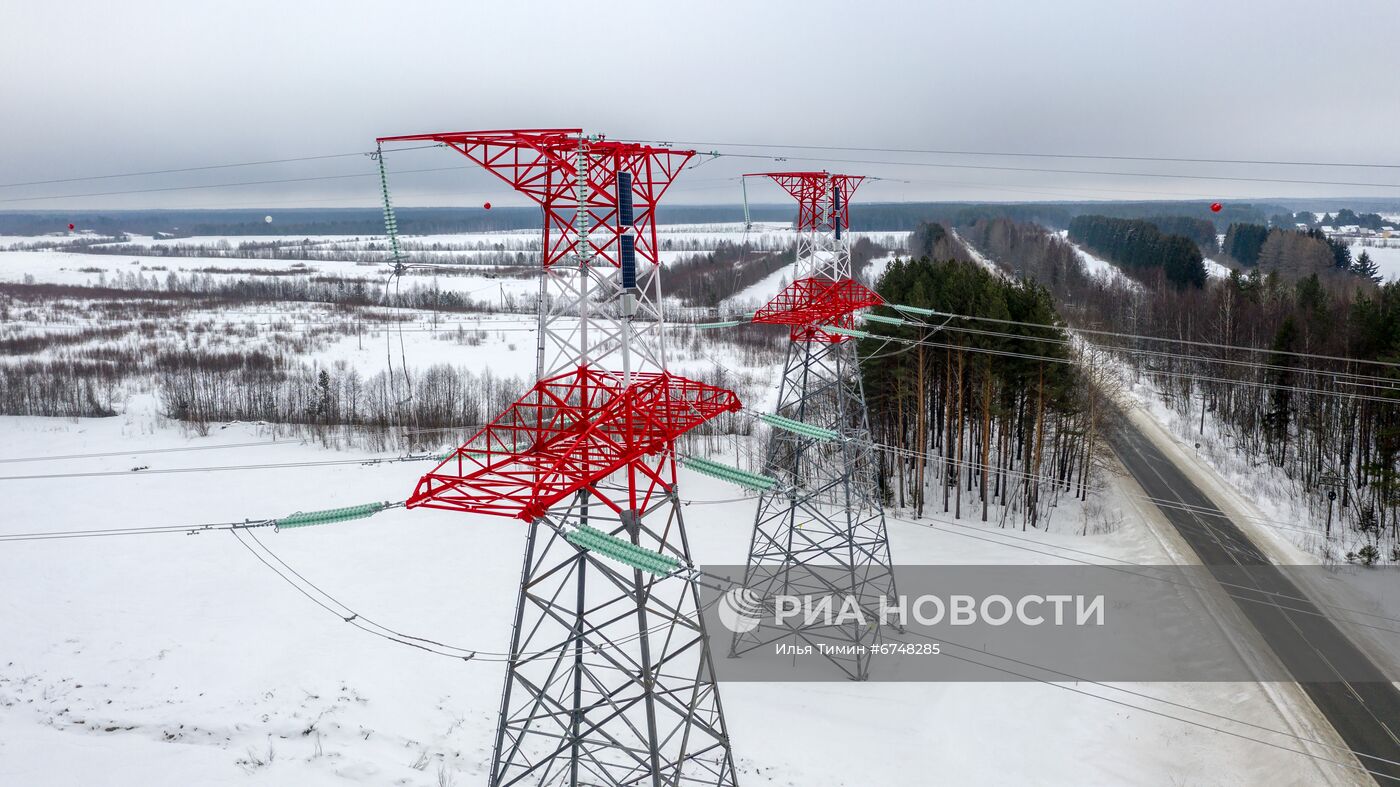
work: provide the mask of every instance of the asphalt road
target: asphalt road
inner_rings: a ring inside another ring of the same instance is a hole
[[[1138,429],[1125,419],[1117,432],[1110,435],[1110,442],[1123,464],[1149,496],[1159,501],[1158,508],[1219,580],[1239,584],[1243,575],[1260,593],[1259,600],[1272,603],[1250,603],[1250,592],[1230,587],[1236,603],[1291,674],[1314,677],[1334,668],[1349,676],[1369,676],[1369,680],[1300,681],[1300,685],[1348,745],[1356,753],[1384,759],[1358,758],[1379,785],[1400,786],[1400,690],[1384,679],[1380,670],[1326,618],[1293,581],[1276,568],[1250,538]],[[1285,606],[1271,601],[1292,596]]]

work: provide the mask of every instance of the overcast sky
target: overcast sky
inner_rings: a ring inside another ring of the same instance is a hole
[[[569,2],[191,2],[9,2],[0,5],[0,184],[361,151],[379,135],[476,129],[578,126],[613,137],[703,142],[910,148],[970,151],[1400,163],[1400,2],[1142,2],[1063,0],[1056,2],[633,2]],[[861,193],[866,200],[947,199],[1011,200],[1363,195],[1400,198],[1400,189],[1005,171],[916,166],[911,162],[1400,184],[1400,170],[791,151],[787,162],[722,157],[685,174],[668,199],[719,204],[738,200],[737,173],[754,170],[823,168],[887,177]],[[167,175],[0,188],[0,208],[345,206],[377,204],[377,182],[370,178],[29,201],[35,197],[373,172],[370,160],[355,157]],[[396,153],[390,169],[450,168],[393,176],[398,204],[521,204],[517,198],[447,150]],[[768,149],[718,148],[723,152],[782,154]]]

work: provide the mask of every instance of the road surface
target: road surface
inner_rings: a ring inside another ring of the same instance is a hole
[[[1220,578],[1228,576],[1231,583],[1239,581],[1238,567],[1250,567],[1249,575],[1262,600],[1289,598],[1288,604],[1254,603],[1236,598],[1235,603],[1291,673],[1316,676],[1320,670],[1343,664],[1345,674],[1371,677],[1365,681],[1299,682],[1301,686],[1344,741],[1356,753],[1383,759],[1358,757],[1379,785],[1400,786],[1400,692],[1348,638],[1335,627],[1291,580],[1282,573],[1232,520],[1126,417],[1109,441],[1128,472],[1157,504],[1162,513],[1206,565]],[[1232,596],[1248,598],[1250,592],[1231,587]]]

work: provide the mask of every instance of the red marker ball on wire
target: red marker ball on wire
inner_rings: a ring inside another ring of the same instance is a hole
[[[491,210],[492,206],[490,202],[485,202],[482,207],[486,210]]]
[[[1210,205],[1210,210],[1217,213],[1221,211],[1223,207],[1221,203],[1215,202]]]
[[[69,231],[73,231],[75,229],[75,225],[73,223],[69,223],[68,225],[68,229]]]

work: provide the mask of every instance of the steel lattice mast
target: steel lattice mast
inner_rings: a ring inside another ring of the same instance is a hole
[[[536,383],[531,390],[421,480],[407,506],[483,513],[525,520],[529,528],[489,784],[494,785],[735,785],[736,775],[694,581],[684,571],[692,562],[677,497],[674,440],[706,420],[741,407],[732,392],[667,373],[655,221],[655,205],[693,153],[613,142],[583,135],[579,128],[473,132],[384,138],[380,141],[436,140],[474,161],[541,205],[545,216]]]
[[[821,326],[853,327],[856,311],[883,302],[877,294],[852,279],[848,226],[848,203],[863,177],[818,172],[764,173],[798,200],[796,280],[756,313],[753,322],[789,325],[791,339],[780,389],[777,415],[840,433],[839,439],[831,441],[774,429],[767,449],[764,473],[779,480],[778,490],[760,496],[744,585],[765,600],[781,594],[851,596],[875,620],[882,597],[895,595],[892,564],[856,350],[848,336],[822,330]],[[738,656],[773,642],[795,637],[807,645],[862,645],[878,641],[881,629],[864,625],[779,627],[767,624],[733,638],[731,653]],[[865,679],[870,658],[858,652],[827,656],[852,679]]]

